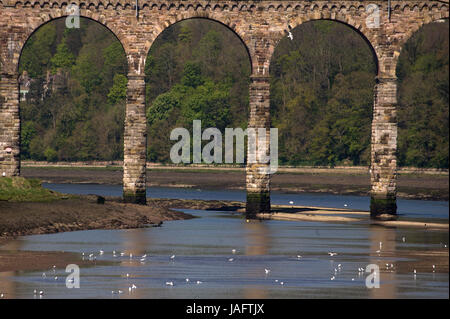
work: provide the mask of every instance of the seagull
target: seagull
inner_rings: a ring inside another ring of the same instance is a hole
[[[147,256],[147,254],[145,254],[140,258],[146,258]]]
[[[264,268],[265,272],[266,275],[270,273],[270,269],[265,269]]]
[[[347,207],[349,205],[345,204],[344,203],[344,207]]]
[[[229,258],[228,261],[231,262],[235,259],[232,258]]]
[[[303,257],[301,255],[297,255],[297,259],[301,259]]]
[[[45,293],[42,291],[43,290],[39,291],[39,295],[41,295],[41,296]]]
[[[172,255],[170,258],[172,261],[175,257],[175,255]]]
[[[189,278],[186,278],[185,281],[188,282],[190,281]]]
[[[47,277],[45,273],[45,271],[42,275],[42,278],[46,279],[45,278]]]
[[[289,30],[288,34],[288,38],[292,41],[293,40],[293,36],[291,32]]]
[[[232,253],[235,254],[236,253],[236,249],[232,249]]]
[[[103,255],[104,253],[103,249],[102,251],[101,249],[99,252],[100,255]]]
[[[295,203],[293,201],[289,201],[289,204],[292,205]]]
[[[328,252],[328,254],[332,257],[338,254],[333,252]]]
[[[402,241],[405,242],[406,240],[406,238],[404,237],[402,237]]]
[[[166,285],[173,286],[173,282],[169,281],[171,282],[166,282]]]
[[[201,284],[202,282],[201,281],[197,281],[196,284]]]
[[[133,256],[131,252],[129,256],[130,260],[134,257]]]
[[[284,285],[284,282],[280,282],[280,285]]]
[[[332,280],[336,279],[335,278],[335,276],[333,276],[329,279]]]

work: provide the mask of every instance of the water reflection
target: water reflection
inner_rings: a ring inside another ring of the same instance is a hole
[[[267,255],[270,247],[270,243],[271,235],[267,226],[264,222],[257,220],[247,220],[243,225],[246,243],[245,246],[245,254],[248,256],[254,256]],[[268,298],[267,290],[262,287],[254,285],[245,286],[243,293],[243,298],[260,299]],[[260,279],[263,270],[260,266],[256,268],[256,267],[246,268],[246,277],[250,279]]]
[[[380,268],[380,287],[371,289],[369,295],[372,298],[396,298],[397,296],[395,261],[393,256],[396,256],[396,229],[373,225],[369,225],[370,247],[370,263],[378,265]]]
[[[16,271],[8,271],[6,272],[0,272],[0,293],[4,293],[4,298],[12,299],[13,298],[17,298],[17,282],[13,280],[14,276],[18,275]],[[21,250],[22,246],[23,246],[23,242],[19,240],[15,240],[5,243],[7,244],[2,245],[1,249],[4,250],[17,251]]]

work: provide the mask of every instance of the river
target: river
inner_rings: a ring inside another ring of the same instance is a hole
[[[376,227],[365,223],[353,224],[292,221],[248,221],[240,215],[221,212],[194,210],[182,210],[201,218],[188,220],[165,222],[162,227],[128,230],[92,230],[43,235],[24,236],[8,244],[8,249],[46,251],[66,251],[79,253],[81,259],[93,254],[92,266],[81,267],[80,289],[67,289],[65,269],[47,269],[43,277],[43,271],[0,273],[0,288],[15,298],[391,298],[449,298],[449,272],[432,271],[433,260],[424,266],[426,270],[414,272],[416,260],[407,253],[440,250],[448,250],[448,231],[430,231],[426,230]],[[273,204],[287,204],[292,200],[297,205],[332,207],[344,207],[368,210],[369,199],[365,197],[318,194],[291,194],[273,193],[271,199]],[[149,197],[157,198],[245,200],[245,192],[153,187],[147,191]],[[399,213],[410,218],[422,218],[448,222],[448,202],[398,200]],[[85,184],[44,184],[48,188],[65,193],[121,196],[121,186]],[[366,279],[369,274],[358,270],[374,263],[381,268],[380,288],[366,288]],[[44,296],[35,295],[33,290],[44,291]],[[97,266],[97,261],[108,262]],[[329,251],[337,254],[330,257]]]

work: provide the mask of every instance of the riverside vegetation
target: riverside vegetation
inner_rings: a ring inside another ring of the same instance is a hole
[[[81,29],[66,29],[62,18],[41,26],[26,43],[20,62],[20,72],[27,71],[32,80],[26,100],[21,102],[22,132],[22,159],[56,161],[105,160],[120,160],[123,156],[123,128],[127,78],[127,63],[124,51],[117,39],[103,26],[87,19],[81,19]],[[317,21],[304,24],[292,30],[293,41],[286,37],[278,44],[271,62],[271,100],[272,126],[279,128],[279,164],[300,165],[368,165],[370,157],[370,139],[374,81],[376,69],[372,51],[361,36],[345,25],[329,21]],[[153,45],[148,55],[146,67],[146,97],[148,128],[148,160],[155,162],[168,162],[170,147],[174,144],[169,139],[171,130],[176,127],[191,128],[193,119],[201,120],[204,127],[216,127],[222,130],[226,127],[246,127],[248,116],[248,88],[250,69],[248,54],[237,36],[223,25],[203,19],[192,19],[175,24],[163,32]],[[398,120],[399,126],[398,165],[405,166],[448,168],[448,92],[448,22],[428,24],[414,35],[403,48],[398,64],[399,90]]]

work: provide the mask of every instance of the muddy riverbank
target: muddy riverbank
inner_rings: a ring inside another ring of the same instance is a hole
[[[272,178],[271,183],[272,190],[290,193],[325,193],[341,195],[368,195],[370,190],[370,177],[368,173],[363,173],[359,170],[354,173],[340,171],[336,174],[327,169],[322,173],[315,170],[310,173],[303,171],[299,173],[289,172],[276,173]],[[213,189],[245,189],[245,171],[231,168],[227,170],[199,169],[154,168],[148,171],[147,186]],[[121,184],[123,175],[122,169],[118,167],[98,168],[91,168],[43,167],[23,167],[21,172],[23,177],[32,178],[37,178],[49,183],[85,183],[108,184]],[[398,178],[398,198],[433,200],[449,200],[449,185],[448,174],[416,174],[400,174]]]

